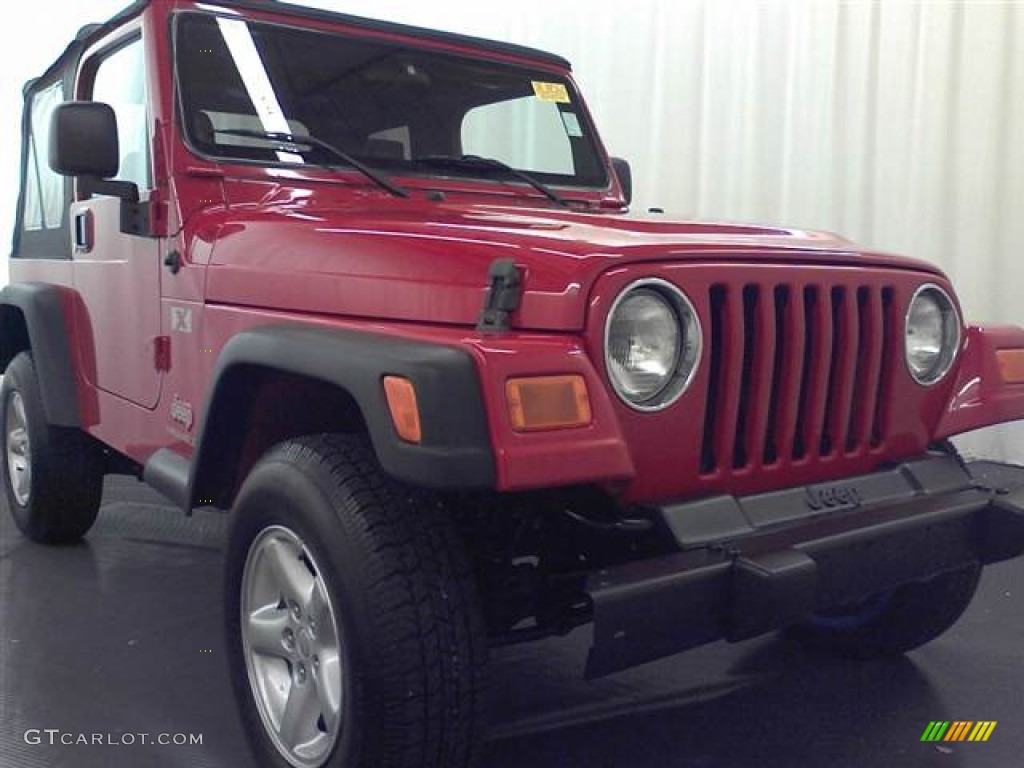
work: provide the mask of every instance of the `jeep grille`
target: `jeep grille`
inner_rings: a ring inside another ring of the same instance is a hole
[[[899,342],[899,324],[893,312],[893,289],[878,285],[820,284],[715,284],[710,287],[709,382],[700,465],[701,475],[773,464],[781,460],[796,462],[857,454],[883,445],[886,439],[882,408],[891,382],[892,345]]]

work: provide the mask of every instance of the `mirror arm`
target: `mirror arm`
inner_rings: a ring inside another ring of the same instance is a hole
[[[125,234],[152,237],[150,202],[140,202],[140,193],[137,185],[131,182],[106,180],[93,176],[80,176],[79,181],[79,192],[86,198],[96,195],[114,196],[121,200],[120,215],[120,231]]]
[[[117,197],[126,203],[138,204],[139,200],[139,191],[137,185],[131,182],[106,180],[95,176],[79,176],[79,189],[83,197],[90,197],[94,195],[103,195]]]

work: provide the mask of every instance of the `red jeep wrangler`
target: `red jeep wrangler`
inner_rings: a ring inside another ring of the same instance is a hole
[[[80,34],[54,66],[26,88],[22,185],[9,285],[0,297],[4,482],[10,510],[26,537],[51,544],[78,540],[96,519],[105,473],[135,473],[187,511],[204,505],[231,511],[225,594],[226,648],[240,711],[260,764],[280,766],[466,766],[479,731],[482,675],[489,646],[527,641],[594,624],[587,675],[602,675],[720,638],[736,640],[784,627],[837,652],[857,656],[907,651],[953,625],[975,592],[980,566],[1024,552],[1024,468],[961,462],[948,437],[1024,415],[1024,330],[965,326],[948,279],[930,264],[863,250],[826,234],[631,215],[629,165],[607,156],[564,59],[521,47],[260,1],[147,0]]]

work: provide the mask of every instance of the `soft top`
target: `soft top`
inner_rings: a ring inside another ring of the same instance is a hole
[[[204,9],[219,7],[270,12],[289,16],[337,23],[387,33],[422,38],[428,40],[468,46],[494,52],[548,63],[567,69],[571,69],[569,61],[555,54],[519,45],[402,24],[377,20],[341,13],[310,8],[276,0],[225,0],[204,5]],[[37,81],[51,81],[57,70],[65,69],[76,64],[83,51],[95,40],[141,13],[154,0],[137,0],[106,22],[84,26],[65,51],[41,77],[26,84],[26,93]]]

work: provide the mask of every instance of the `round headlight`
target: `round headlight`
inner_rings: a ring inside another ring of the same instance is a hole
[[[919,288],[913,296],[908,309],[905,326],[905,352],[908,369],[915,380],[925,386],[937,383],[946,375],[954,361],[960,344],[961,334],[961,325],[955,306],[947,293],[937,286],[928,284]]]
[[[679,289],[667,282],[648,278],[632,284],[621,293],[609,313],[605,334],[606,362],[610,379],[619,396],[629,405],[640,410],[658,410],[668,406],[681,396],[691,382],[700,359],[702,336],[699,321],[691,303]]]

